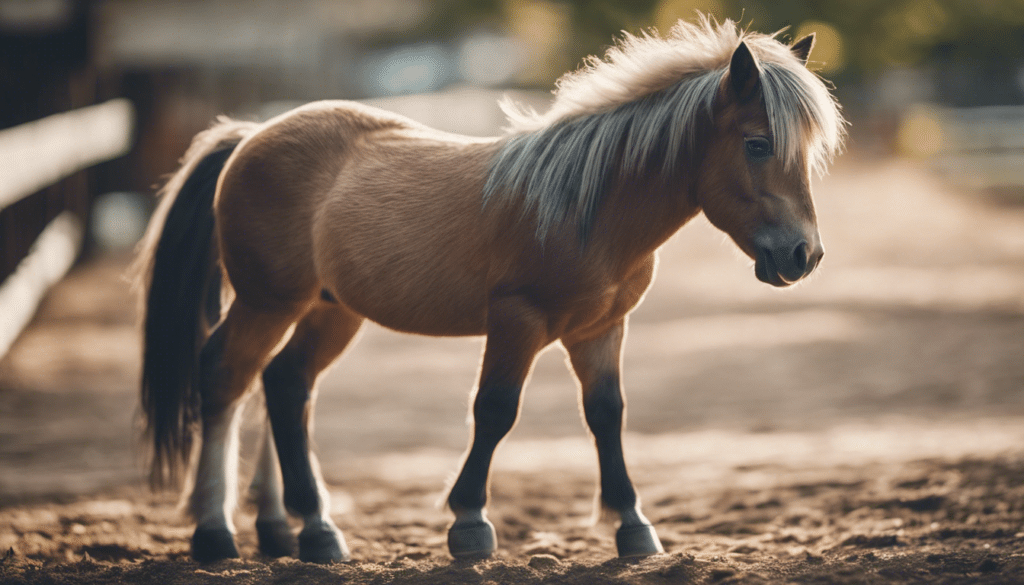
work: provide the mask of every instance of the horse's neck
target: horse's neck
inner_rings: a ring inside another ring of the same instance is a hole
[[[593,244],[618,265],[625,269],[651,255],[674,234],[700,211],[691,194],[692,187],[684,181],[673,182],[669,184],[652,184],[634,183],[620,185],[607,199],[600,213],[599,226]]]

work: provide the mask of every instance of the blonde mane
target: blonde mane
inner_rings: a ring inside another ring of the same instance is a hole
[[[846,127],[838,105],[821,78],[807,69],[788,47],[773,36],[743,30],[731,19],[717,24],[702,16],[696,24],[680,20],[664,39],[653,32],[637,36],[627,34],[601,58],[590,56],[582,68],[558,79],[551,108],[542,114],[504,99],[501,105],[508,118],[506,141],[493,164],[485,192],[485,200],[523,195],[527,208],[538,209],[538,237],[542,237],[553,224],[575,218],[584,236],[611,175],[608,168],[618,157],[627,172],[642,169],[655,157],[665,156],[661,172],[668,173],[692,150],[695,128],[701,114],[710,117],[715,98],[736,47],[744,41],[760,65],[762,93],[775,146],[787,167],[805,156],[811,169],[822,175],[843,142]]]

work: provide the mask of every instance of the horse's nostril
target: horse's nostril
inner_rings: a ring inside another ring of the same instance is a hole
[[[809,248],[807,242],[802,242],[793,250],[793,259],[795,267],[801,272],[805,272],[808,264],[808,254]]]
[[[824,254],[824,250],[820,245],[811,252],[808,262],[808,266],[805,273],[810,273],[819,265]]]

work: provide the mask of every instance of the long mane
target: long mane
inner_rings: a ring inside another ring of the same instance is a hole
[[[679,21],[664,39],[653,33],[636,36],[627,34],[601,58],[591,56],[580,70],[565,75],[557,82],[552,105],[543,115],[506,100],[501,103],[509,122],[505,140],[492,164],[484,192],[485,203],[511,203],[520,196],[523,212],[536,209],[538,238],[542,240],[552,227],[567,221],[575,222],[584,240],[615,171],[633,174],[652,167],[665,178],[692,154],[695,131],[701,116],[711,119],[714,101],[734,50],[743,40],[762,67],[761,90],[776,148],[788,167],[805,155],[811,168],[821,175],[842,144],[846,128],[838,105],[825,84],[773,36],[741,30],[731,19],[719,24],[702,16],[696,24]]]

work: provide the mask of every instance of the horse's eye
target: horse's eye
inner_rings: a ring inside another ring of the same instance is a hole
[[[747,156],[752,160],[756,162],[761,162],[771,157],[773,153],[773,147],[771,141],[764,137],[760,137],[745,138],[745,148]]]

